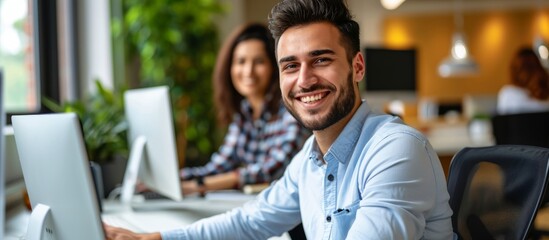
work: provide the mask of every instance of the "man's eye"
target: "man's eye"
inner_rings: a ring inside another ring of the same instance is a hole
[[[327,58],[319,58],[314,62],[320,64],[327,63],[331,62],[331,59]]]
[[[297,64],[288,64],[284,66],[283,69],[284,70],[291,70],[297,68]]]

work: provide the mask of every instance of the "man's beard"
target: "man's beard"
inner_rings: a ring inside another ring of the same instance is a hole
[[[326,116],[312,120],[308,121],[304,121],[298,114],[295,110],[290,107],[287,101],[287,98],[284,98],[284,103],[289,112],[306,128],[313,131],[323,130],[337,122],[349,114],[352,110],[355,104],[355,96],[353,88],[353,83],[352,72],[350,71],[348,75],[347,84],[345,88],[341,89],[341,95],[331,107]],[[303,92],[308,92],[313,91],[319,89],[318,85],[314,85],[307,89],[303,90]],[[314,115],[319,112],[312,110],[307,114]],[[293,99],[291,96],[288,98]]]

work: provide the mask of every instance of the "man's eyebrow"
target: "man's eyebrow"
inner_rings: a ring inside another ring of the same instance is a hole
[[[315,50],[309,53],[309,55],[314,57],[315,56],[319,56],[325,54],[330,54],[332,55],[336,53],[332,50],[328,49],[321,49],[319,50]]]
[[[288,62],[293,61],[297,58],[294,56],[287,56],[289,57],[284,57],[280,59],[279,59],[278,63],[281,64],[284,62]]]
[[[332,50],[328,49],[321,49],[319,50],[315,50],[311,51],[308,55],[312,57],[319,56],[325,54],[330,54],[332,55],[336,53]],[[280,64],[284,62],[294,61],[297,58],[294,56],[287,56],[289,57],[284,57],[279,60],[278,63]]]

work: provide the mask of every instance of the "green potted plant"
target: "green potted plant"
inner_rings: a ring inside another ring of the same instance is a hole
[[[103,194],[107,194],[118,184],[122,182],[126,162],[128,155],[127,123],[125,119],[123,99],[122,91],[109,90],[104,87],[98,79],[95,82],[97,93],[90,95],[87,99],[65,102],[58,104],[49,99],[43,99],[44,105],[54,112],[73,112],[78,115],[82,125],[83,135],[88,155],[88,159],[98,164],[101,168],[101,172],[103,183]]]
[[[212,98],[211,77],[218,49],[218,31],[212,18],[223,13],[224,9],[219,0],[123,0],[113,2],[114,15],[112,21],[112,29],[114,45],[115,59],[119,59],[123,66],[115,67],[115,71],[122,71],[114,74],[119,77],[117,84],[134,88],[164,85],[169,86],[172,100],[179,162],[188,166],[201,165],[210,158],[211,154],[221,141],[221,134],[216,126]]]

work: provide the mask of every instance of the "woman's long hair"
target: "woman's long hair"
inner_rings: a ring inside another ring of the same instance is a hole
[[[546,69],[543,68],[539,59],[535,53],[531,48],[521,48],[516,54],[510,65],[511,83],[519,87],[527,89],[533,98],[541,100],[545,100],[549,98],[549,74]]]

